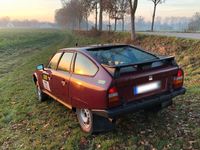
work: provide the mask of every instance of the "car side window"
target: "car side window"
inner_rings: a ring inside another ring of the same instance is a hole
[[[62,53],[56,53],[53,57],[49,63],[48,68],[54,69],[55,70],[56,69],[60,58]]]
[[[96,65],[88,58],[82,54],[78,53],[77,54],[75,64],[74,73],[77,74],[82,75],[93,76],[97,73],[98,69]]]
[[[65,71],[70,71],[70,67],[72,58],[73,57],[73,53],[67,52],[68,53],[64,53],[60,61],[58,66],[58,70]]]

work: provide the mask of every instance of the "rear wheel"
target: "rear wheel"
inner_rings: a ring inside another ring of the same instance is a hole
[[[93,116],[92,112],[88,109],[77,109],[76,111],[78,120],[81,127],[81,128],[84,132],[91,133],[93,132]]]
[[[96,133],[105,131],[109,131],[113,129],[114,129],[115,125],[115,124],[110,122],[107,118],[99,116],[94,114],[88,109],[77,109],[76,111],[78,120],[82,130],[87,133],[91,133],[89,134]]]

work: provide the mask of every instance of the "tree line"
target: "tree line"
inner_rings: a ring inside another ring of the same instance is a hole
[[[55,18],[56,22],[62,26],[66,26],[71,29],[80,29],[81,25],[82,22],[86,23],[88,28],[88,18],[92,13],[94,14],[95,24],[94,28],[97,30],[102,31],[103,27],[104,12],[108,15],[109,21],[109,30],[110,28],[110,20],[114,20],[114,30],[116,31],[117,22],[120,20],[122,21],[122,30],[124,30],[124,19],[126,14],[129,14],[131,18],[131,39],[135,39],[136,38],[135,27],[135,22],[136,16],[135,16],[138,4],[138,0],[61,0],[63,6],[64,7],[56,11]],[[157,5],[162,3],[166,0],[150,0],[152,1],[154,5],[154,9],[152,19],[151,31],[153,31],[155,17]],[[98,18],[99,20],[96,19]]]
[[[182,32],[186,31],[195,32],[200,30],[200,26],[199,19],[198,15],[194,15],[194,17],[174,17],[172,16],[163,18],[159,16],[155,18],[155,27],[154,29],[158,31],[177,31]],[[0,28],[60,28],[60,27],[57,23],[43,22],[36,20],[27,20],[29,19],[22,20],[18,20],[7,17],[1,17],[0,20]],[[135,22],[137,31],[145,31],[149,30],[149,26],[150,28],[152,23],[153,22],[145,20],[145,18],[141,16],[137,16]],[[109,20],[105,20],[103,24],[104,24],[104,30],[107,26],[107,30],[109,30],[109,26],[108,25],[112,26],[113,31],[114,30],[122,30],[123,22],[121,21],[117,21],[116,26],[114,20],[110,25]],[[129,17],[125,17],[124,22],[125,22],[124,27],[126,30],[130,30],[131,25]],[[94,25],[91,21],[88,24],[88,29],[91,29]],[[87,29],[87,25],[82,23],[81,25],[81,29]]]
[[[192,32],[196,31],[194,32],[199,31],[200,31],[200,12],[196,12],[193,16],[190,22],[189,23],[188,27],[188,31]]]
[[[48,22],[44,22],[36,20],[31,20],[27,19],[23,20],[18,20],[14,19],[14,20],[8,17],[1,17],[0,20],[0,28],[55,28],[57,27],[56,24]]]

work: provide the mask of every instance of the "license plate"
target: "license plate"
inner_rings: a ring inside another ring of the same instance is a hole
[[[153,91],[157,90],[161,88],[161,81],[157,81],[153,82],[141,85],[134,87],[134,91],[133,91],[135,95],[141,94]]]

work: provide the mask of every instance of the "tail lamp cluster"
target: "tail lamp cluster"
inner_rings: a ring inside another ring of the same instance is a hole
[[[182,69],[179,69],[175,77],[174,76],[173,84],[173,88],[176,89],[181,88],[183,85],[184,78],[184,74]]]
[[[119,105],[120,101],[118,92],[116,87],[114,86],[112,87],[108,90],[108,100],[109,98],[108,103],[110,104],[107,104],[111,107],[113,107]]]

